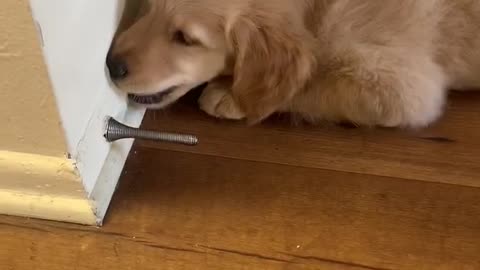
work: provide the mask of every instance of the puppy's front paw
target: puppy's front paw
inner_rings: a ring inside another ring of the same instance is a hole
[[[236,104],[230,91],[217,86],[218,85],[211,85],[206,88],[199,99],[199,104],[200,108],[208,114],[215,117],[223,119],[240,120],[244,119],[245,115],[238,105]]]

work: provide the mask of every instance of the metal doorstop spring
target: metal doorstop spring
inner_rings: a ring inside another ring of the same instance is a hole
[[[118,140],[125,139],[139,139],[180,144],[188,145],[193,146],[198,144],[198,138],[192,135],[161,132],[140,129],[131,127],[123,124],[111,117],[110,116],[107,120],[106,132],[105,132],[104,136],[108,142],[114,142]]]

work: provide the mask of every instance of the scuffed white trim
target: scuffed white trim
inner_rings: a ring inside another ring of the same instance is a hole
[[[101,225],[108,209],[125,164],[133,144],[133,140],[126,139],[118,141],[109,145],[108,152],[101,167],[98,171],[98,174],[94,182],[95,183],[90,193],[90,198],[94,203],[98,226]],[[112,115],[115,119],[133,127],[139,127],[143,119],[146,110],[129,108],[123,115],[117,114]]]

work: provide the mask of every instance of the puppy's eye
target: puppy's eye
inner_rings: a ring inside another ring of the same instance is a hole
[[[195,41],[193,40],[181,30],[179,30],[174,33],[173,40],[177,43],[186,46],[190,46],[195,45]]]

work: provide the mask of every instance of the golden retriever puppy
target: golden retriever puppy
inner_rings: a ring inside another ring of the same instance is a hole
[[[293,112],[313,121],[349,121],[360,125],[394,127],[422,127],[435,121],[442,113],[447,95],[447,89],[480,89],[480,0],[272,0],[152,0],[144,7],[142,15],[134,25],[114,39],[107,61],[111,76],[118,87],[127,92],[134,102],[160,109],[175,101],[193,88],[205,82],[210,82],[199,101],[200,107],[209,114],[219,118],[245,119],[250,123],[257,123],[275,112]]]

